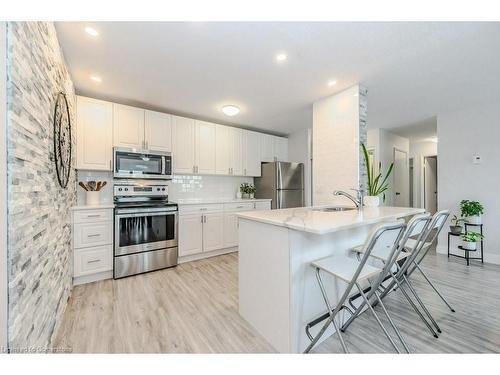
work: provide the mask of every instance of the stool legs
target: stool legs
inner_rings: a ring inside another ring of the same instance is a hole
[[[442,332],[440,328],[437,323],[428,310],[416,292],[412,285],[407,278],[403,275],[403,278],[407,285],[410,290],[415,297],[417,301],[431,321],[435,328],[436,328],[437,332],[441,333]]]
[[[357,282],[355,284],[357,288],[364,300],[365,300],[366,304],[374,316],[377,322],[383,331],[387,338],[388,338],[392,345],[399,354],[401,352],[400,351],[391,337],[383,325],[378,316],[371,305],[363,290]]]
[[[330,324],[333,323],[335,329],[338,335],[344,353],[348,353],[348,350],[343,338],[340,330],[335,320],[335,317],[340,309],[339,310],[339,305],[333,312],[330,303],[328,299],[327,294],[322,281],[319,268],[316,268],[316,278],[320,288],[325,304],[326,305],[330,315],[329,317],[321,329],[311,342],[307,348],[305,349],[304,353],[308,353],[314,346],[324,333]]]
[[[451,311],[451,312],[455,312],[454,308],[452,307],[451,306],[444,297],[438,290],[435,286],[426,275],[418,264],[415,263],[416,269],[418,269],[421,274],[441,299],[447,306]]]

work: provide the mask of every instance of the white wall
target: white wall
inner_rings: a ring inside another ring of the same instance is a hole
[[[484,206],[485,210],[483,217],[485,240],[485,262],[500,264],[500,203],[498,198],[500,182],[499,162],[500,158],[500,148],[498,144],[500,137],[500,108],[496,102],[478,107],[466,109],[451,113],[439,114],[438,119],[438,209],[449,209],[454,213],[459,213],[459,202],[463,199],[479,200]],[[440,234],[438,252],[445,253],[446,249],[446,228]],[[475,154],[482,156],[482,163],[478,165],[472,163],[472,159]]]
[[[6,157],[7,153],[6,146],[6,121],[7,117],[6,110],[6,59],[6,22],[0,22],[0,348],[7,348],[7,311],[8,307],[7,302],[7,222],[7,213],[7,178]]]
[[[359,186],[359,165],[360,159],[359,144],[360,140],[359,135],[359,86],[354,86],[342,92],[318,101],[313,104],[313,178],[313,205],[320,205],[336,203],[341,204],[348,203],[344,197],[338,197],[331,194],[335,190],[343,190],[348,191]]]
[[[304,181],[305,187],[304,191],[305,197],[305,205],[310,207],[311,203],[311,150],[311,143],[312,129],[304,129],[293,133],[288,136],[288,158],[290,162],[304,163]]]
[[[424,207],[423,194],[423,161],[425,156],[430,156],[437,155],[437,143],[428,141],[423,141],[419,142],[410,142],[410,158],[413,158],[414,162],[414,182],[413,197],[414,207]]]

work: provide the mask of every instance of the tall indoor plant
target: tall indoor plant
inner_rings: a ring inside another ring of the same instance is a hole
[[[375,176],[375,172],[373,164],[370,161],[369,155],[366,147],[363,143],[361,145],[367,169],[368,183],[368,195],[364,198],[364,202],[365,206],[378,206],[380,202],[379,196],[382,194],[383,201],[385,202],[385,191],[387,191],[389,187],[388,179],[391,174],[393,170],[394,163],[391,163],[384,177],[382,179],[382,166],[379,161],[378,175]]]

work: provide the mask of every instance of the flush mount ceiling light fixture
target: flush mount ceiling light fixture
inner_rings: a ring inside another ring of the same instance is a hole
[[[287,56],[286,53],[278,53],[276,56],[276,61],[279,63],[281,63],[287,60]]]
[[[89,26],[86,26],[84,29],[87,34],[93,37],[97,37],[99,34],[99,32],[95,29]]]
[[[92,75],[91,74],[90,79],[93,81],[97,83],[101,83],[102,82],[102,78],[98,76],[94,75]]]
[[[328,81],[327,85],[330,87],[331,87],[337,84],[337,81],[335,80],[332,80]]]
[[[226,115],[231,117],[236,115],[240,112],[240,108],[234,105],[227,105],[222,107],[222,112]]]

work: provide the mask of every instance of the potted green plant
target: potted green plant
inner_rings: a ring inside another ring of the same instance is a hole
[[[464,217],[467,222],[471,224],[481,224],[481,215],[484,209],[481,203],[477,201],[463,200],[460,202],[461,216]]]
[[[459,224],[466,221],[462,218],[459,218],[455,215],[454,215],[451,221],[452,225],[450,225],[450,232],[453,234],[458,235],[462,233],[462,231],[463,227]]]
[[[379,206],[380,202],[379,196],[382,195],[383,200],[385,203],[385,191],[387,191],[389,187],[388,179],[392,172],[395,163],[391,163],[384,177],[382,177],[382,166],[380,162],[379,163],[378,173],[375,177],[375,172],[373,164],[370,160],[368,151],[365,145],[361,144],[367,170],[368,184],[368,193],[366,197],[364,197],[364,205],[374,207]]]
[[[475,232],[467,232],[462,235],[463,246],[462,244],[463,248],[471,251],[475,251],[477,248],[477,243],[481,241],[484,237],[479,233]]]
[[[256,187],[252,184],[248,184],[247,189],[247,193],[250,199],[254,199],[256,190]]]
[[[248,183],[242,183],[240,186],[240,191],[243,199],[244,199],[248,198],[248,194],[247,190],[249,185]]]

